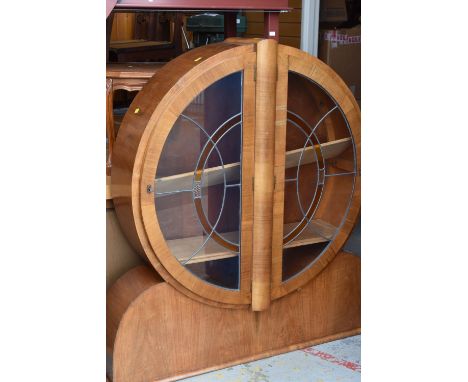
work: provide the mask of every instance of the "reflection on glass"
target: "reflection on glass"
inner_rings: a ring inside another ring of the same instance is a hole
[[[309,79],[293,72],[289,72],[288,104],[286,136],[286,152],[283,248],[283,267],[282,278],[284,282],[312,265],[325,250],[338,231],[346,216],[354,188],[355,172],[355,155],[353,138],[346,120],[336,102],[319,86]]]
[[[242,92],[242,72],[237,72],[218,81],[199,94],[187,107],[174,124],[165,143],[158,164],[155,180],[155,207],[159,225],[172,255],[184,266],[202,280],[224,288],[239,289],[241,197]]]

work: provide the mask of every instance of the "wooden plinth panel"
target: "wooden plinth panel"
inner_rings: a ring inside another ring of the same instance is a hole
[[[316,343],[357,333],[360,327],[360,259],[342,251],[323,272],[299,290],[272,302],[268,311],[254,312],[249,309],[225,309],[204,304],[185,296],[165,282],[145,283],[139,294],[129,301],[127,296],[121,297],[126,284],[135,284],[135,277],[148,277],[147,273],[131,271],[122,277],[108,293],[108,323],[118,324],[117,334],[113,331],[108,332],[108,346],[113,349],[113,382],[141,382],[171,380],[252,360],[307,346]]]

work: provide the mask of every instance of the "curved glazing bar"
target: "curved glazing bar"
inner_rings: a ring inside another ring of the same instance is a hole
[[[242,72],[238,72],[225,77],[211,85],[197,96],[180,115],[169,134],[162,151],[155,178],[155,206],[159,223],[169,249],[181,265],[198,277],[207,282],[223,288],[239,289],[240,263],[241,181],[240,174],[242,149]]]
[[[356,161],[354,141],[348,122],[338,104],[325,90],[312,80],[294,72],[289,72],[288,105],[287,117],[286,160],[298,156],[295,176],[287,176],[290,171],[286,165],[285,188],[285,229],[283,248],[283,264],[282,281],[287,281],[312,266],[326,250],[339,231],[347,215],[354,191],[356,168]],[[302,201],[313,195],[305,209]],[[301,132],[300,136],[291,132],[293,128]],[[346,171],[340,170],[340,166],[347,166]],[[288,184],[295,185],[295,193]],[[286,230],[291,224],[295,229]],[[304,171],[305,175],[301,177],[300,171]],[[315,171],[311,172],[314,165]]]

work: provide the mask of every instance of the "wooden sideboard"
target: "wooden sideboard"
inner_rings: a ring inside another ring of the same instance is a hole
[[[106,173],[109,177],[112,165],[112,158],[113,148],[116,136],[113,109],[113,96],[115,91],[120,90],[124,90],[130,92],[139,91],[157,71],[165,65],[165,63],[108,63],[106,69],[106,133],[108,141],[107,153]]]

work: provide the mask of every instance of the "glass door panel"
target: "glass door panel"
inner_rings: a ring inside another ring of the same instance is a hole
[[[304,76],[290,71],[288,75],[288,99],[286,137],[283,246],[282,280],[286,281],[312,265],[325,250],[337,233],[347,214],[353,193],[356,169],[354,141],[347,122],[337,103],[317,84]]]
[[[187,107],[174,124],[164,145],[156,172],[155,189],[155,207],[158,221],[165,239],[172,253],[182,265],[202,280],[220,287],[239,290],[240,270],[241,174],[242,146],[242,72],[236,72],[219,80],[200,93]]]

